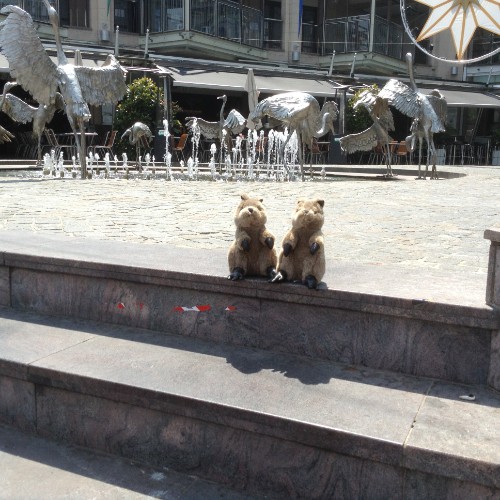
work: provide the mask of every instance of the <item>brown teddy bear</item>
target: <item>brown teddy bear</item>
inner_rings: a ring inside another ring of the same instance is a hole
[[[277,254],[274,248],[275,238],[271,232],[266,229],[267,215],[261,199],[251,197],[247,194],[242,194],[240,203],[235,212],[234,220],[236,227],[235,239],[228,252],[229,275],[227,279],[234,280],[242,279],[246,276],[265,276],[272,279],[276,274]]]
[[[310,289],[316,289],[325,272],[325,255],[322,228],[324,221],[324,200],[318,199],[299,199],[292,217],[292,226],[283,239],[278,261],[278,272],[271,281],[276,282],[287,280],[293,281],[299,280]]]

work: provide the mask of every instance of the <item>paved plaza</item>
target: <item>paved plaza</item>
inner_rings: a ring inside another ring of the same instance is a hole
[[[447,179],[418,181],[412,176],[400,176],[394,180],[384,180],[380,178],[340,177],[325,181],[316,180],[303,182],[233,182],[145,180],[99,179],[84,181],[77,179],[23,179],[13,175],[0,178],[0,231],[21,230],[44,234],[55,233],[67,236],[194,248],[228,248],[234,235],[233,213],[241,192],[255,193],[262,197],[268,212],[268,227],[280,240],[290,224],[290,216],[298,197],[319,197],[325,200],[325,232],[328,259],[363,264],[386,264],[406,267],[486,273],[489,242],[483,239],[484,229],[500,227],[500,167],[444,167],[447,171],[467,174],[461,177]]]

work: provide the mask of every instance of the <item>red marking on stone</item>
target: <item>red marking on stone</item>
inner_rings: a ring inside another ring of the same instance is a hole
[[[228,311],[235,311],[237,309],[236,306],[227,306],[225,310]]]
[[[118,303],[117,307],[120,309],[124,309],[125,307],[125,305],[121,302],[119,303]]]
[[[174,311],[183,312],[189,311],[200,312],[205,312],[210,310],[212,306],[208,305],[200,305],[192,307],[178,306],[174,307]]]

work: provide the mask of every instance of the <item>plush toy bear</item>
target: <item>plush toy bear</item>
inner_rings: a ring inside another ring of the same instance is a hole
[[[299,199],[292,217],[292,226],[283,239],[278,261],[278,272],[271,281],[276,282],[287,280],[294,281],[299,280],[310,289],[316,289],[325,272],[325,255],[322,228],[324,220],[324,215],[323,211],[324,201],[320,199]]]
[[[253,198],[246,194],[241,194],[241,201],[236,210],[234,220],[236,227],[235,239],[230,248],[228,254],[229,274],[228,279],[233,280],[242,279],[246,276],[265,276],[272,279],[276,274],[277,254],[274,248],[275,238],[271,232],[266,229],[267,215],[261,199]]]

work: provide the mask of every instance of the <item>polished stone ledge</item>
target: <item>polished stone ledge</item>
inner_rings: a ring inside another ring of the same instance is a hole
[[[498,308],[500,308],[500,230],[490,229],[492,230],[486,230],[484,234],[485,239],[490,239],[490,245],[486,294],[486,303],[491,306]]]

